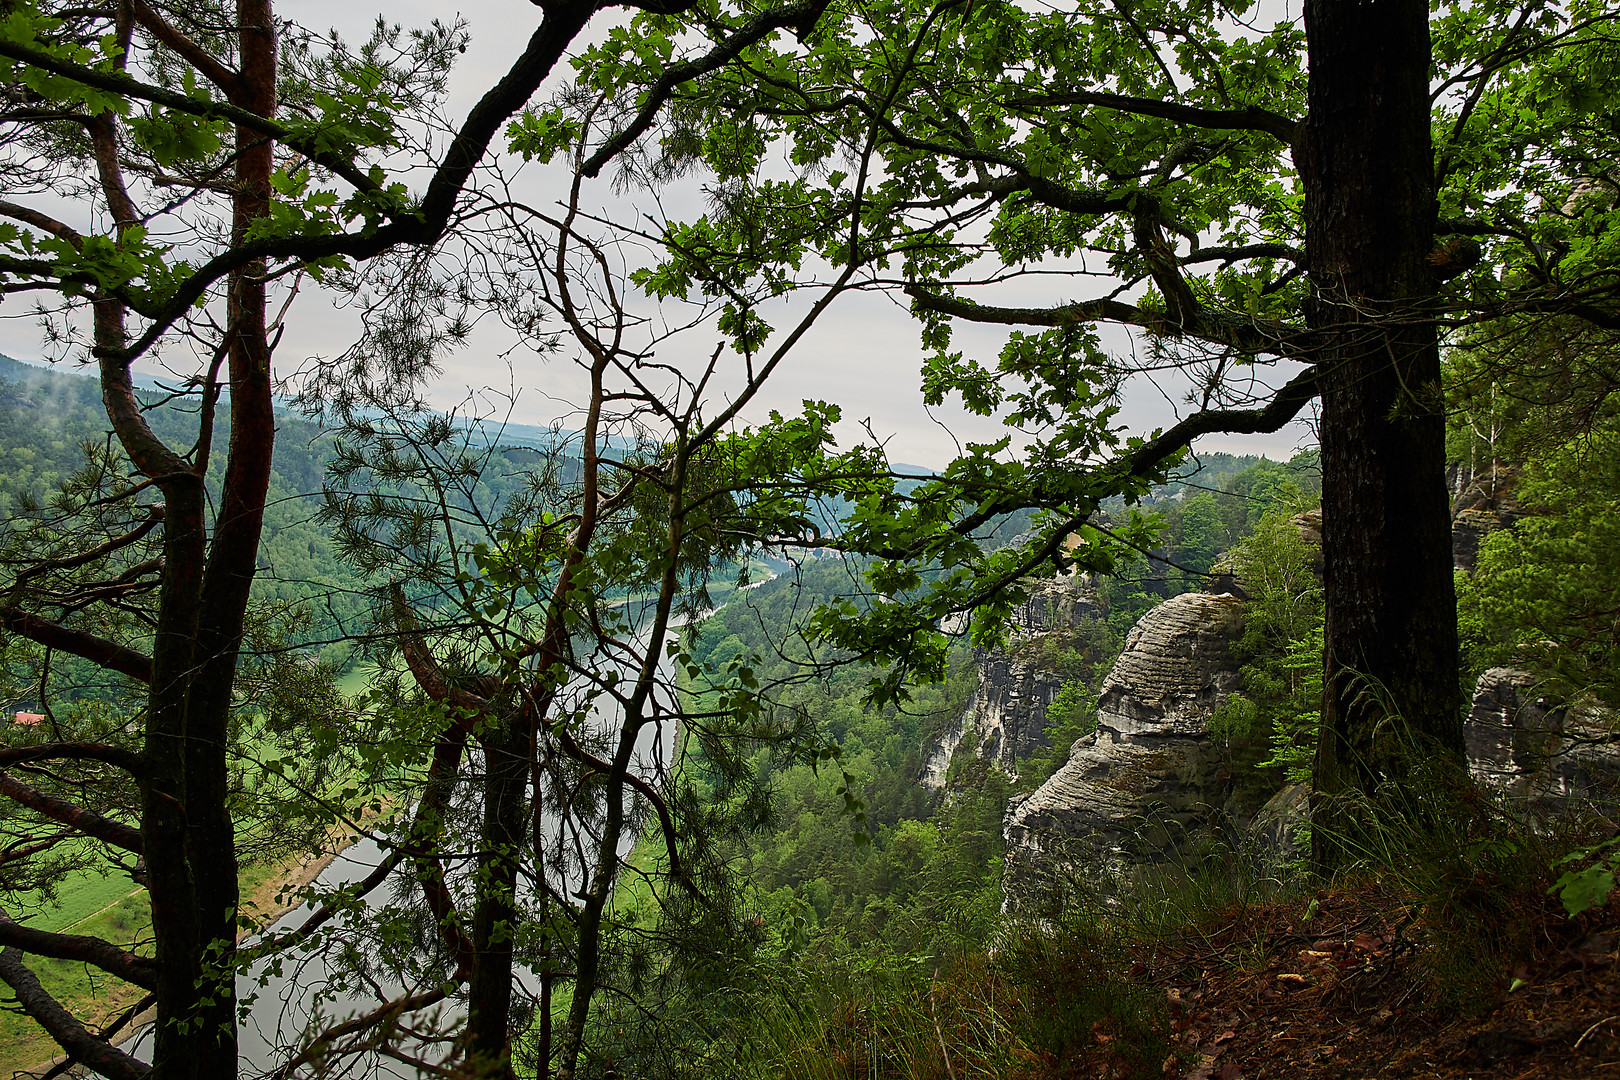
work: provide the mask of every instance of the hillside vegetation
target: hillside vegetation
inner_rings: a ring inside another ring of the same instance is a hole
[[[647,1077],[1153,1077],[1519,1076],[1530,1062],[1580,1077],[1620,1044],[1608,1031],[1618,910],[1598,890],[1572,919],[1553,886],[1558,859],[1590,850],[1574,867],[1605,871],[1604,825],[1581,819],[1537,831],[1488,798],[1464,789],[1447,795],[1460,819],[1387,822],[1384,847],[1330,880],[1266,865],[1249,850],[1212,835],[1190,861],[1114,894],[1075,881],[1062,906],[1035,917],[1002,915],[1003,819],[1009,800],[1042,784],[1094,722],[1096,691],[1136,618],[1167,597],[1229,577],[1245,587],[1250,621],[1238,646],[1245,686],[1215,718],[1237,788],[1258,799],[1309,774],[1323,611],[1296,516],[1311,507],[1318,481],[1312,453],[1285,463],[1207,454],[1134,508],[1154,521],[1160,542],[1093,584],[1101,615],[1044,645],[1039,661],[1063,678],[1041,749],[1010,774],[961,747],[939,796],[917,783],[924,749],[976,692],[977,655],[964,641],[953,646],[947,679],[877,708],[865,703],[870,672],[800,632],[818,605],[869,593],[862,562],[783,550],[713,583],[718,608],[688,633],[693,709],[722,704],[707,680],[745,667],[775,709],[800,716],[827,746],[818,763],[781,767],[767,744],[747,763],[769,798],[725,853],[748,932],[735,940],[675,941],[657,929],[680,911],[650,878],[623,887],[622,993],[601,1004],[592,1025],[593,1069]],[[1530,408],[1497,418],[1488,473],[1478,466],[1477,418],[1459,420],[1455,444],[1525,517],[1483,542],[1476,574],[1459,576],[1468,650],[1465,685],[1488,663],[1538,665],[1550,690],[1610,701],[1613,640],[1594,620],[1608,586],[1589,570],[1609,565],[1613,442],[1602,424],[1549,440],[1543,415]],[[374,670],[351,663],[350,633],[366,624],[366,578],[343,563],[314,515],[335,437],[292,415],[282,416],[258,602],[282,621],[270,647],[298,650],[360,690]],[[93,381],[13,364],[0,377],[0,449],[15,528],[49,521],[58,490],[72,487],[99,430]],[[138,942],[146,935],[141,894],[86,853],[33,923]],[[493,453],[477,497],[498,508],[540,450],[520,446]],[[70,1001],[87,1002],[102,992],[69,962],[50,962],[40,972]],[[119,688],[59,664],[52,678],[76,679],[83,708],[120,706]],[[8,1020],[0,1029],[0,1054],[15,1062],[48,1056],[49,1048]],[[984,544],[1006,543],[1022,525],[1014,518],[985,531]],[[698,779],[715,747],[687,746]],[[10,708],[31,706],[30,686],[14,680]],[[120,996],[92,1006],[108,1017],[128,1001]]]

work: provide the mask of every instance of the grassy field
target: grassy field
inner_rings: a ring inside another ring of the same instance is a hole
[[[103,875],[87,871],[66,879],[59,890],[60,902],[27,921],[40,929],[99,936],[142,952],[149,951],[150,912],[145,891],[120,872]],[[30,957],[27,962],[45,987],[81,1016],[99,1024],[106,1022],[140,998],[142,990],[112,979],[86,964]],[[45,1063],[55,1055],[56,1046],[31,1019],[8,1011],[0,1011],[0,1074]]]
[[[42,911],[27,922],[36,928],[54,932],[70,929],[106,908],[142,890],[125,875],[109,876],[92,871],[84,871],[72,875],[62,882],[58,891],[58,902]]]
[[[336,678],[335,683],[339,691],[348,696],[354,696],[367,689],[367,684],[376,670],[376,665],[369,663],[357,663]]]
[[[113,867],[105,875],[87,871],[66,879],[59,888],[60,901],[26,922],[43,930],[97,936],[150,956],[150,911],[146,891]],[[142,997],[142,990],[110,978],[86,964],[29,956],[27,963],[47,989],[73,1013],[95,1025],[105,1024]],[[0,1076],[10,1076],[12,1071],[42,1066],[57,1055],[57,1046],[30,1018],[0,1009]],[[265,909],[271,905],[276,885],[293,868],[281,865],[245,867],[240,876],[243,900],[257,899]]]

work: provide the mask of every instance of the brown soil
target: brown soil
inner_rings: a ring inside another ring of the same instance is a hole
[[[1319,897],[1307,920],[1307,900],[1248,912],[1138,964],[1134,975],[1165,990],[1180,1055],[1166,1062],[1165,1074],[1192,1080],[1406,1080],[1561,1080],[1620,1077],[1620,974],[1616,968],[1620,902],[1571,920],[1553,900],[1532,920],[1517,949],[1497,954],[1471,940],[1446,940],[1417,910],[1377,884]]]

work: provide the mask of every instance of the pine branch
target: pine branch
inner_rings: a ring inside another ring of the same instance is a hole
[[[5,772],[0,772],[0,795],[4,795],[16,802],[61,823],[72,827],[87,835],[138,854],[144,851],[142,838],[139,830],[24,784]]]
[[[91,661],[106,669],[118,672],[142,682],[150,682],[152,663],[150,657],[92,634],[59,625],[9,606],[0,606],[0,628],[57,650],[64,651]]]
[[[0,909],[0,946],[19,949],[32,955],[90,964],[118,978],[148,990],[155,990],[157,982],[157,964],[155,960],[134,954],[100,938],[86,935],[52,933],[19,924]]]
[[[90,1034],[57,1000],[44,989],[35,975],[23,962],[23,954],[16,946],[9,946],[0,951],[0,979],[10,986],[23,1010],[38,1023],[74,1061],[84,1064],[110,1080],[143,1080],[152,1073],[149,1066]]]

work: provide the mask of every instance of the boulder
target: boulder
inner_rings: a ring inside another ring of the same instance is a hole
[[[1244,604],[1234,596],[1188,593],[1171,598],[1146,613],[1129,632],[1123,652],[1099,688],[1099,730],[1146,737],[1173,735],[1203,737],[1218,701],[1237,688],[1240,680],[1230,647],[1242,631]]]
[[[1258,854],[1263,865],[1272,870],[1278,870],[1310,854],[1306,844],[1310,815],[1311,786],[1307,783],[1295,783],[1282,788],[1258,811],[1248,827],[1247,834],[1251,849]]]

